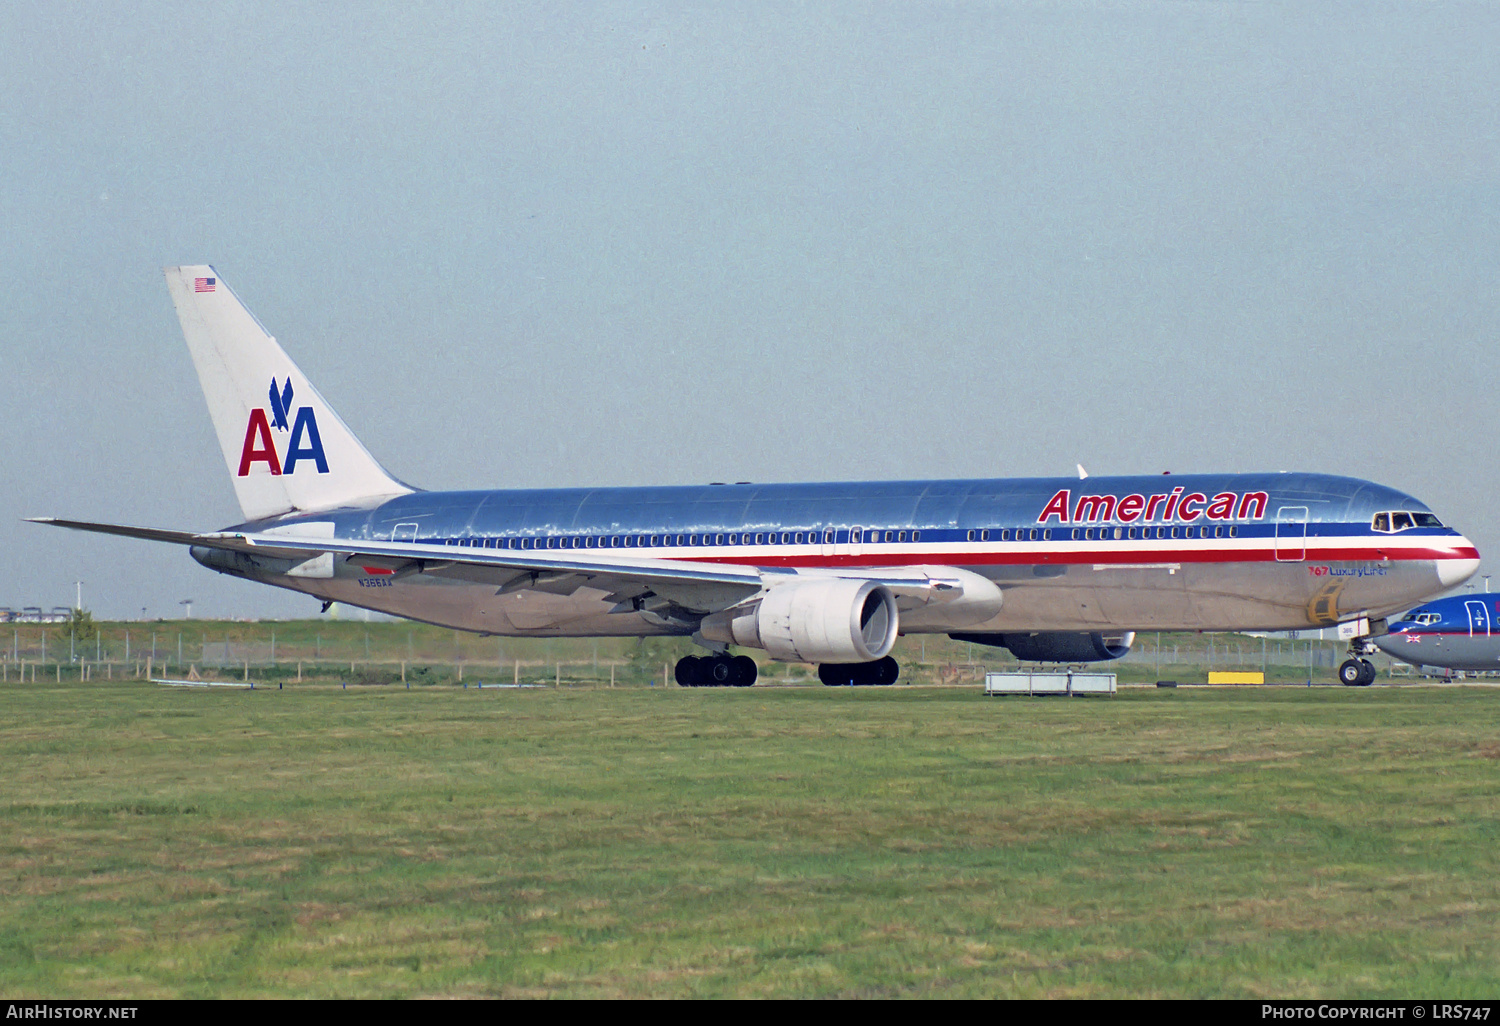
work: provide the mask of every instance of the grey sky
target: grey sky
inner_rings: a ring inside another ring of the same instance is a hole
[[[1301,468],[1366,477],[1413,492],[1489,551],[1500,546],[1493,392],[1500,358],[1500,7],[1488,4],[1376,4],[546,5],[323,5],[310,13],[236,4],[7,5],[0,9],[0,411],[7,429],[0,470],[0,606],[71,604],[75,579],[98,615],[175,615],[190,595],[200,615],[311,615],[314,600],[213,576],[173,547],[71,534],[17,522],[41,514],[211,530],[239,516],[159,267],[211,261],[393,474],[429,488],[1052,474]]]

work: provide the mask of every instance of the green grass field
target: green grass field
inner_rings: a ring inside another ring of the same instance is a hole
[[[0,684],[0,990],[11,997],[394,996],[1493,996],[1500,988],[1500,691],[1483,688],[1129,690],[1112,699],[986,699],[974,688],[688,690],[634,687],[528,691],[308,685],[277,691],[180,690],[135,683]]]

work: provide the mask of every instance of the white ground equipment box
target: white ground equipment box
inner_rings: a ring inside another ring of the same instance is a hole
[[[987,672],[985,679],[985,695],[1111,695],[1116,693],[1117,675],[1112,673],[1054,671]]]

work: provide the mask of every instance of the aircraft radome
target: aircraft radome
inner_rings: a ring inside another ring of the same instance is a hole
[[[509,636],[684,636],[710,652],[678,663],[677,679],[686,685],[754,683],[755,661],[727,654],[730,646],[762,649],[771,659],[815,663],[829,684],[891,684],[900,670],[889,654],[898,634],[936,633],[1008,649],[1023,661],[1079,662],[1120,657],[1140,630],[1286,630],[1344,624],[1355,656],[1369,652],[1388,615],[1450,590],[1478,568],[1476,548],[1412,496],[1363,480],[1309,473],[1210,474],[1046,479],[946,480],[434,492],[401,483],[380,466],[211,266],[168,267],[166,276],[245,521],[207,534],[45,518],[59,526],[187,545],[197,561],[219,572],[446,627]]]

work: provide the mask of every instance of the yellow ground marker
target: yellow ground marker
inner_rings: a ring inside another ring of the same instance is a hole
[[[1265,676],[1263,672],[1209,671],[1208,676],[1208,684],[1250,684],[1261,685],[1265,683]]]

